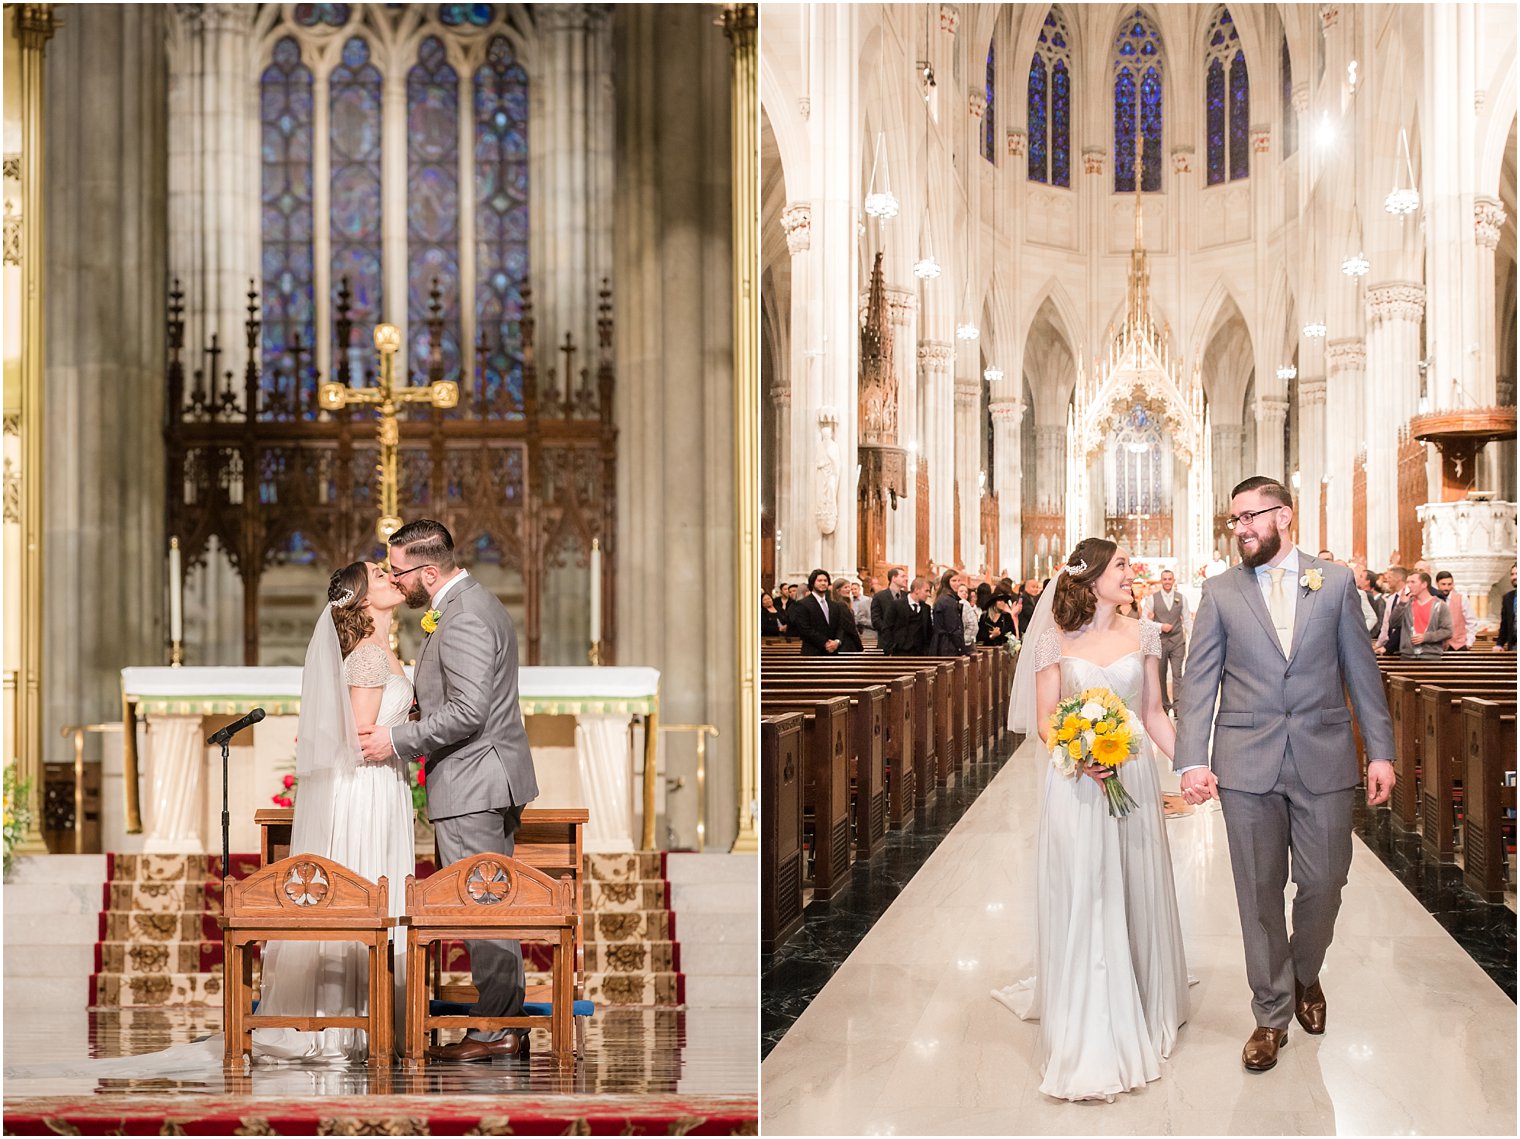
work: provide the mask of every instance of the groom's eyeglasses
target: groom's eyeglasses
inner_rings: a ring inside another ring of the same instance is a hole
[[[392,568],[387,571],[393,581],[419,569],[426,568],[432,563],[423,563],[417,566],[399,570]]]
[[[1284,508],[1280,505],[1260,510],[1243,512],[1237,516],[1232,516],[1226,519],[1225,526],[1229,531],[1235,531],[1240,524],[1244,523],[1249,525],[1256,517]]]

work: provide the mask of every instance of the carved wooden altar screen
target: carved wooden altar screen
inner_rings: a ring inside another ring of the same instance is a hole
[[[614,377],[610,288],[605,280],[600,295],[595,367],[576,368],[577,347],[565,336],[563,369],[537,370],[531,291],[525,283],[520,320],[502,323],[497,343],[482,336],[474,378],[444,376],[442,296],[434,281],[425,382],[454,378],[459,386],[459,405],[449,410],[431,409],[399,421],[399,490],[404,518],[433,517],[448,526],[465,563],[488,558],[522,575],[526,601],[525,664],[539,663],[544,586],[549,569],[588,564],[592,540],[599,539],[602,552],[602,661],[616,664],[612,599],[616,581]],[[338,567],[360,557],[383,558],[376,534],[376,412],[367,407],[320,411],[310,346],[294,343],[287,375],[260,376],[258,296],[250,284],[246,337],[248,362],[241,384],[217,368],[222,351],[214,334],[187,393],[182,295],[176,280],[169,306],[166,440],[168,532],[179,536],[187,568],[205,561],[214,536],[243,582],[244,597],[244,664],[259,663],[259,578],[299,541],[318,565]],[[353,330],[345,281],[335,306],[336,381],[352,385],[348,352]]]
[[[999,524],[999,505],[997,493],[988,492],[982,495],[980,503],[980,531],[983,550],[983,564],[980,571],[988,577],[995,578],[1000,572],[1003,564],[1000,557]]]
[[[1367,453],[1365,446],[1359,448],[1353,469],[1352,496],[1352,559],[1366,565],[1368,556],[1367,551],[1367,486],[1366,463]]]
[[[1398,507],[1397,512],[1399,551],[1406,567],[1411,567],[1423,557],[1423,532],[1416,511],[1429,500],[1429,486],[1426,445],[1411,436],[1408,426],[1399,428],[1397,454]],[[1386,558],[1387,551],[1373,551],[1375,558]]]
[[[898,385],[894,365],[893,334],[886,310],[882,253],[876,253],[860,344],[859,409],[860,437],[857,450],[860,467],[857,510],[858,569],[862,578],[874,576],[884,582],[886,572],[887,514],[907,492],[907,453],[897,445]]]

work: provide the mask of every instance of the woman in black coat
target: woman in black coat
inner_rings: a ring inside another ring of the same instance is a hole
[[[1017,625],[1011,600],[1007,594],[1000,591],[991,596],[979,622],[977,644],[1006,646],[1016,637]]]
[[[932,610],[931,637],[928,656],[966,655],[971,650],[965,645],[960,597],[953,586],[956,576],[954,570],[947,570],[941,577]]]

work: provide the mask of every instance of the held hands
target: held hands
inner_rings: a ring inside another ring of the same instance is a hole
[[[1217,778],[1208,767],[1198,767],[1184,772],[1181,778],[1181,791],[1183,799],[1190,804],[1200,804],[1210,799],[1218,799],[1218,787]]]
[[[359,737],[362,751],[367,762],[374,763],[385,763],[395,754],[391,739],[391,729],[387,727],[373,727],[359,728]]]
[[[1367,801],[1369,806],[1376,806],[1387,803],[1396,782],[1395,770],[1391,761],[1381,760],[1368,762],[1366,775]]]
[[[1172,631],[1174,626],[1171,623],[1161,625],[1161,632],[1168,634]]]

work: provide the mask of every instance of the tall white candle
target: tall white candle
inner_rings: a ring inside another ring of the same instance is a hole
[[[590,558],[590,641],[594,644],[601,642],[601,610],[602,596],[601,573],[601,551],[598,538],[593,540]]]
[[[169,553],[169,564],[170,636],[172,642],[183,641],[181,555],[178,540],[175,536],[171,541]]]

